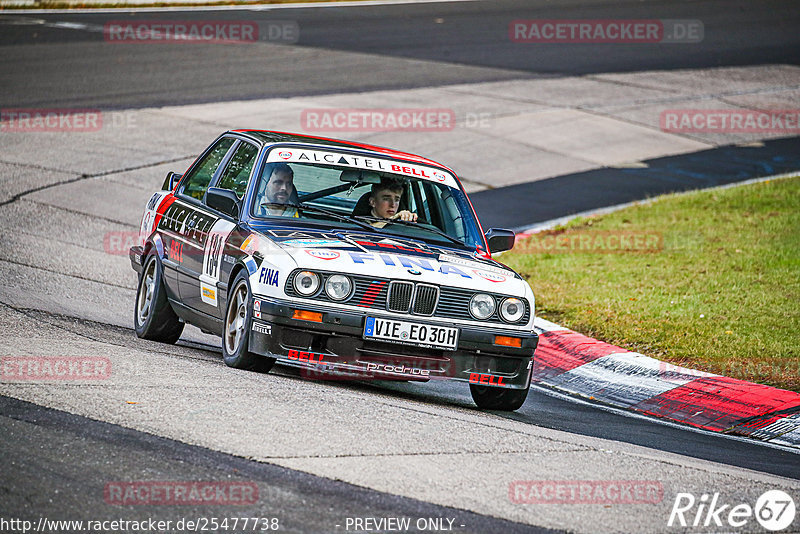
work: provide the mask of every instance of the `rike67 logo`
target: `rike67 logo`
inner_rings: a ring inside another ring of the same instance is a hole
[[[791,496],[780,490],[769,490],[760,496],[752,507],[749,503],[727,503],[722,500],[719,493],[701,495],[698,500],[692,493],[677,493],[667,524],[670,527],[700,527],[704,529],[726,526],[736,528],[746,527],[753,518],[766,530],[775,532],[784,530],[792,526],[796,513],[795,503]],[[787,532],[798,532],[794,528]]]

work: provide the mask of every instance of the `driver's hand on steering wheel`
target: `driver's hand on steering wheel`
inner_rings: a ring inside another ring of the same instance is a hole
[[[398,219],[398,218],[403,221],[416,222],[418,218],[417,214],[407,210],[403,210],[390,217],[391,220]]]

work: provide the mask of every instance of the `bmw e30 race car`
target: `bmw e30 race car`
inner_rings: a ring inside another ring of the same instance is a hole
[[[168,173],[161,191],[154,193],[144,209],[137,246],[130,248],[130,262],[140,276],[133,315],[138,337],[174,344],[187,322],[222,338],[223,359],[230,367],[268,372],[276,361],[300,368],[302,376],[324,379],[428,380],[441,378],[468,382],[476,405],[484,409],[516,410],[527,396],[538,335],[534,332],[534,297],[528,283],[509,268],[491,259],[491,253],[511,249],[515,233],[497,228],[483,232],[461,183],[450,169],[423,157],[369,145],[269,131],[236,130],[225,132],[208,147],[183,175]],[[386,183],[395,188],[400,210],[417,215],[415,221],[376,216],[372,200]]]

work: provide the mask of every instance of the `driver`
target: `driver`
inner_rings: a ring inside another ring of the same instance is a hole
[[[296,218],[299,216],[296,208],[289,206],[279,206],[282,204],[287,204],[291,203],[291,198],[295,190],[293,183],[293,170],[288,164],[280,162],[274,164],[270,164],[265,168],[265,172],[263,176],[269,176],[265,189],[265,199],[260,206],[266,210],[266,215],[275,216],[291,217]]]
[[[417,214],[406,210],[398,211],[403,191],[403,184],[401,180],[392,178],[382,177],[380,184],[373,184],[369,199],[369,203],[371,207],[371,215],[378,218],[389,219],[398,219],[411,222],[416,222],[418,218]],[[386,225],[380,221],[373,225]]]

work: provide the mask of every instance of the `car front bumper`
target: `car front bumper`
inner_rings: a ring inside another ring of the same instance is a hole
[[[484,329],[460,325],[457,350],[444,350],[367,339],[363,336],[366,317],[383,317],[374,310],[362,313],[293,303],[276,299],[256,297],[258,311],[250,309],[253,317],[249,338],[249,350],[254,353],[276,358],[283,363],[300,368],[302,376],[324,380],[415,380],[448,379],[468,382],[480,385],[522,389],[529,387],[534,352],[538,343],[538,335],[534,332],[521,332],[488,325]],[[459,326],[432,318],[410,316],[402,320],[437,326]],[[322,313],[322,321],[318,322],[293,318],[296,310]],[[497,335],[519,338],[521,347],[511,347],[494,343]],[[385,319],[398,319],[387,315]]]

